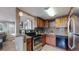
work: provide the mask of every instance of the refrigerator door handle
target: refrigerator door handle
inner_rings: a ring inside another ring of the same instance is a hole
[[[72,34],[75,33],[75,26],[74,19],[71,19],[69,16],[68,21],[68,46],[70,49],[74,49],[75,47],[75,35]],[[72,20],[72,24],[73,28],[72,27],[73,32],[71,33],[70,34],[70,30],[69,26],[71,22]],[[71,40],[73,40],[72,45],[71,47],[70,43],[70,36],[71,34],[73,39]]]

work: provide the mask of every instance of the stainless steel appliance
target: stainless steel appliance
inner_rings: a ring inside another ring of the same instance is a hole
[[[56,35],[56,46],[60,48],[62,48],[68,50],[68,36]]]
[[[76,44],[79,39],[79,20],[77,16],[72,16],[68,18],[68,47],[72,50],[76,48],[77,48],[77,44]],[[79,42],[78,41],[78,43],[79,43]]]
[[[33,37],[33,48],[34,52],[36,49],[37,51],[41,49],[42,48],[41,37],[40,35],[37,35]]]
[[[24,33],[27,34],[29,36],[31,36],[33,40],[32,43],[33,41],[33,51],[37,51],[41,49],[42,47],[42,45],[41,38],[42,40],[41,35],[37,34],[34,32],[27,32],[29,33]]]

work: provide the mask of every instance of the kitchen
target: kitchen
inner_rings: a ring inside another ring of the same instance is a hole
[[[10,44],[9,44],[6,46],[10,45],[14,51],[79,51],[79,39],[78,41],[79,37],[77,36],[79,36],[78,32],[79,32],[78,24],[79,20],[78,21],[79,15],[78,17],[79,11],[78,12],[79,8],[75,7],[16,7],[15,9],[14,7],[14,12],[12,12],[17,14],[14,14],[15,21],[14,19],[13,21],[15,22],[12,24],[15,24],[14,27],[13,26],[9,26],[12,28],[8,29],[11,31],[12,29],[15,31],[11,34],[10,32],[10,35],[8,33],[7,36],[12,36],[13,37],[9,38],[10,40]],[[0,46],[2,46],[2,42],[0,42]],[[14,16],[10,16],[8,17],[12,17]],[[10,48],[7,49],[8,51]],[[6,51],[6,47],[5,49]],[[11,43],[12,42],[14,43]],[[13,46],[15,47],[12,47]]]
[[[65,1],[65,0],[58,1],[54,0],[30,0],[18,0],[14,1],[10,0],[10,3],[9,0],[4,0],[6,1],[1,0],[0,14],[0,54],[0,58],[4,59],[9,58],[17,59],[16,58],[20,59],[24,58],[33,59],[37,58],[42,59],[40,58],[48,59],[50,56],[50,58],[59,59],[65,58],[66,59],[71,58],[73,59],[77,58],[79,49],[79,5],[78,1],[68,0]]]
[[[62,7],[54,7],[58,13],[59,14],[53,15],[55,13],[51,12],[52,13],[53,13],[51,18],[51,16],[47,18],[47,15],[44,16],[43,12],[44,14],[43,10],[45,10],[46,13],[48,11],[49,13],[47,14],[51,13],[49,11],[52,9],[53,12],[53,6],[52,8],[50,7],[51,8],[43,7],[18,7],[16,10],[16,16],[17,16],[16,20],[17,26],[16,24],[17,31],[16,31],[18,36],[19,34],[24,35],[25,35],[25,39],[27,48],[26,47],[27,51],[40,51],[44,49],[43,47],[45,47],[45,45],[52,46],[48,48],[55,47],[53,48],[57,48],[54,50],[57,50],[64,51],[62,50],[66,51],[70,50],[69,51],[77,49],[73,46],[75,45],[74,40],[74,39],[69,42],[70,37],[67,35],[71,34],[68,32],[68,16],[69,18],[72,14],[73,19],[77,19],[78,17],[78,15],[76,14],[78,12],[78,8]],[[49,52],[51,50],[47,48],[44,50],[48,49]],[[72,10],[74,10],[75,8],[76,13]],[[43,14],[40,14],[40,10],[42,10],[41,13]],[[19,31],[20,29],[20,33]],[[73,34],[72,36],[74,36]],[[79,50],[78,48],[77,50]],[[20,20],[17,20],[18,19]],[[25,23],[27,24],[24,24]]]

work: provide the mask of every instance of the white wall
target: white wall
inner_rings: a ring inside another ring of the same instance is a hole
[[[0,21],[15,21],[16,17],[16,8],[14,7],[0,7]]]
[[[15,22],[16,19],[16,8],[15,7],[0,7],[0,23],[2,23],[4,25],[3,27],[4,27],[4,30],[6,32],[8,31],[8,27],[9,26],[8,23],[10,23],[10,22]],[[14,28],[14,31],[16,31],[16,29]],[[14,24],[15,25],[15,24]],[[15,33],[16,33],[16,32]]]
[[[79,15],[76,20],[75,18],[76,21],[75,26],[76,27],[75,30],[78,35],[79,33]]]

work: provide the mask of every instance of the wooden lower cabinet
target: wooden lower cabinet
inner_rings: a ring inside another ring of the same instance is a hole
[[[26,42],[27,42],[26,46],[27,44],[27,51],[33,51],[33,39],[32,38],[28,38]]]
[[[33,51],[33,46],[34,42],[33,44],[33,38],[28,38],[27,37],[26,42],[27,48],[26,46],[27,50],[28,51]],[[46,43],[46,35],[42,35],[41,38],[41,42],[43,47]]]
[[[43,47],[46,43],[46,35],[42,35],[41,42],[42,40],[42,45]]]
[[[56,39],[54,35],[47,35],[46,38],[46,43],[52,46],[56,46]]]
[[[49,35],[43,34],[45,35],[41,35],[41,42],[43,47],[45,44],[48,44],[52,46],[56,46],[56,40],[55,35],[51,35],[47,34]],[[27,42],[26,46],[27,44],[27,51],[33,51],[33,46],[34,42],[33,44],[33,38],[27,38],[26,42]]]

